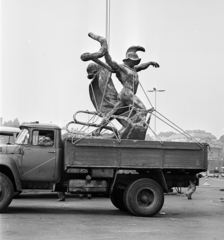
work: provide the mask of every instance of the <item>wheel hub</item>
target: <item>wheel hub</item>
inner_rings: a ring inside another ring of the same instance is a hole
[[[150,197],[148,193],[143,193],[141,196],[141,200],[146,203],[149,199],[149,197]]]
[[[146,190],[142,190],[139,194],[138,199],[140,200],[138,200],[140,205],[144,204],[148,205],[151,204],[152,200],[153,202],[153,194],[150,192]]]

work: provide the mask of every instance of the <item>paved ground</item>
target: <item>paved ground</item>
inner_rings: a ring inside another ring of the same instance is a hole
[[[162,239],[176,240],[195,239],[199,240],[224,239],[224,201],[224,191],[219,191],[224,188],[224,178],[220,179],[208,179],[209,186],[202,185],[206,181],[201,179],[201,186],[197,188],[196,192],[193,196],[193,200],[187,200],[184,194],[178,195],[174,194],[165,196],[165,202],[161,213],[152,218],[135,217],[116,209],[112,204],[108,198],[94,197],[90,200],[86,199],[81,200],[77,197],[72,196],[68,196],[65,202],[57,202],[57,194],[22,194],[18,199],[14,199],[9,208],[8,212],[0,215],[0,239],[3,240],[35,240],[62,239],[66,240],[75,239],[108,240],[106,239],[136,240],[149,239],[158,240]]]

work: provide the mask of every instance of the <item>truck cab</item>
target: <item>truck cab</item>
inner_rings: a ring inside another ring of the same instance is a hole
[[[5,209],[10,203],[15,192],[20,192],[24,189],[52,189],[55,183],[59,181],[63,170],[63,146],[61,138],[61,130],[59,126],[52,124],[47,124],[31,123],[29,124],[24,124],[20,126],[21,131],[16,140],[14,145],[1,145],[0,150],[1,157],[0,158],[0,169],[1,167],[0,176],[1,183],[0,190],[0,198],[7,200],[0,202],[1,211]],[[8,193],[6,188],[11,190]]]
[[[20,127],[22,130],[15,143],[21,148],[21,161],[18,162],[20,169],[22,182],[33,181],[40,182],[56,182],[60,180],[62,161],[62,152],[61,129],[57,125],[49,124],[41,124],[36,123],[32,124],[25,124]]]

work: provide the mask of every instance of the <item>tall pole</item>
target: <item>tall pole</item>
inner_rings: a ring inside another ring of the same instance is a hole
[[[163,92],[166,90],[158,90],[155,88],[152,89],[154,90],[149,90],[146,92],[155,92],[155,110],[156,110],[157,106],[156,108],[157,100],[157,92]],[[154,129],[155,135],[156,133],[156,111],[155,111],[155,116]],[[155,138],[156,140],[156,135]]]
[[[109,51],[110,41],[110,0],[106,0],[106,38],[108,45],[108,49]]]
[[[153,88],[154,92],[155,92],[155,110],[158,108],[156,106],[157,106],[156,103],[157,96],[157,92],[156,88]],[[154,132],[155,130],[155,135],[156,133],[156,116],[157,112],[155,111],[155,119],[154,126],[155,124],[154,130],[155,128]]]

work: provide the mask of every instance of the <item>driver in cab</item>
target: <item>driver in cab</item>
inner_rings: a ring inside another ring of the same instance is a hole
[[[39,139],[39,145],[44,146],[53,146],[54,142],[53,141],[53,134],[49,133],[46,134],[46,135]]]

